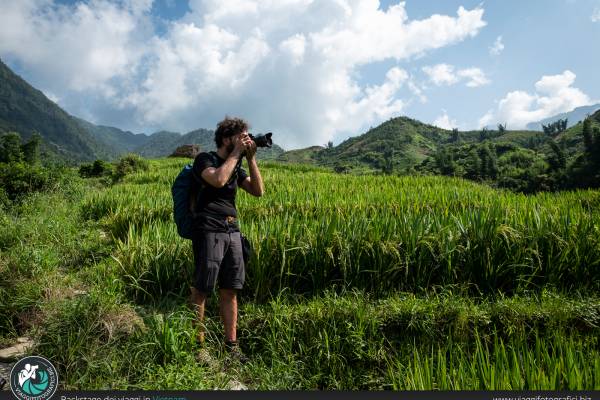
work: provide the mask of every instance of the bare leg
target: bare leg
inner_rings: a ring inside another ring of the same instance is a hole
[[[233,289],[219,289],[219,298],[220,312],[223,323],[224,324],[225,336],[226,341],[232,342],[236,341],[237,308],[237,295],[236,297],[237,290]]]
[[[196,311],[197,315],[197,319],[196,321],[198,328],[197,339],[199,343],[204,343],[204,336],[205,336],[203,320],[204,319],[205,303],[208,294],[199,291],[195,288],[191,287],[191,296],[190,298],[192,305]]]

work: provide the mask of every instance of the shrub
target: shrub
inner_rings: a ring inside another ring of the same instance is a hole
[[[111,175],[113,172],[113,168],[111,164],[99,159],[98,159],[93,163],[83,164],[79,169],[79,175],[85,178],[106,176],[107,175]]]
[[[10,201],[4,189],[0,187],[0,210],[6,209],[10,204]]]
[[[78,172],[80,176],[84,178],[88,178],[93,176],[92,174],[93,164],[89,163],[87,163],[81,165]]]
[[[47,170],[39,166],[34,166],[28,165],[22,162],[13,162],[11,163],[0,163],[0,180],[3,189],[7,197],[13,201],[29,193],[46,189],[50,184],[52,179]]]
[[[130,153],[120,159],[118,163],[112,176],[113,178],[113,182],[117,182],[121,180],[125,175],[141,170],[148,170],[149,166],[148,161],[144,159],[138,155]]]

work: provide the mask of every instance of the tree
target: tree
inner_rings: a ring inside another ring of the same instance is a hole
[[[332,141],[328,141],[327,146],[326,145],[327,149],[332,149],[333,147],[333,143]]]
[[[472,148],[469,152],[466,159],[465,168],[465,177],[469,179],[476,180],[480,180],[481,165],[482,163],[479,155],[475,148]]]
[[[565,169],[567,164],[567,159],[563,149],[553,140],[549,142],[550,146],[553,151],[553,155],[548,159],[550,166],[551,171],[560,171]]]
[[[497,125],[498,129],[500,135],[504,134],[506,130],[506,124],[502,125],[503,124],[499,124]]]
[[[586,153],[591,154],[593,151],[593,147],[594,143],[592,133],[591,119],[588,117],[584,120],[582,132],[583,133],[584,143]]]
[[[481,142],[485,140],[489,137],[489,133],[487,128],[484,127],[480,132],[479,139],[480,143]]]
[[[21,139],[19,134],[15,132],[8,132],[0,137],[0,162],[9,163],[15,162],[19,162],[23,160],[23,154],[21,148]]]
[[[36,164],[39,160],[39,149],[42,138],[39,133],[35,132],[32,136],[29,141],[21,146],[21,150],[25,161],[30,164]]]
[[[454,175],[456,169],[456,165],[454,161],[452,153],[445,148],[441,148],[443,149],[438,150],[435,155],[435,159],[436,165],[442,175],[446,175],[449,176]]]
[[[596,165],[600,164],[600,130],[598,127],[594,127],[593,130],[593,134],[592,155],[592,160]]]
[[[452,130],[450,142],[455,143],[459,141],[460,139],[460,134],[458,129],[457,128],[453,128]]]
[[[480,174],[483,179],[487,178],[496,179],[498,171],[497,160],[496,154],[491,149],[489,145],[483,145],[480,149],[479,154],[481,162],[480,166],[481,170]]]
[[[382,168],[382,172],[385,174],[390,174],[393,172],[394,166],[394,151],[391,149],[387,149],[384,153],[384,158]]]
[[[566,119],[560,119],[547,125],[542,124],[542,126],[544,133],[548,135],[555,136],[565,131],[567,127],[568,123],[568,118],[564,118]]]

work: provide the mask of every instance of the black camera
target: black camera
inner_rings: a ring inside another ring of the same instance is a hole
[[[273,143],[272,138],[272,132],[267,133],[259,135],[255,137],[251,134],[249,134],[250,139],[251,139],[255,142],[257,147],[266,147],[271,148]]]

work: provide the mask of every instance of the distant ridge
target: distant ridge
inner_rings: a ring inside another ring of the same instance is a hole
[[[34,132],[38,132],[43,138],[42,153],[48,156],[56,157],[73,162],[91,160],[98,158],[110,158],[113,152],[112,148],[102,141],[97,139],[76,120],[48,98],[40,91],[36,89],[16,74],[5,64],[0,59],[0,132],[16,131],[25,139],[29,138]]]
[[[498,145],[499,151],[538,148],[543,154],[542,159],[552,156],[551,149],[547,141],[551,139],[541,132],[529,130],[510,130],[500,131],[491,129],[468,131],[454,131],[443,129],[403,116],[390,119],[360,135],[348,139],[336,146],[330,148],[315,146],[285,152],[276,159],[283,162],[306,163],[333,168],[337,171],[349,171],[370,173],[386,171],[409,172],[434,158],[439,151],[467,145],[476,146],[483,143]],[[580,125],[577,125],[557,136],[555,140],[565,147],[565,151],[570,158],[581,151],[583,144]],[[593,115],[600,120],[600,111]]]
[[[540,121],[527,124],[527,129],[532,130],[541,131],[543,130],[542,125],[547,125],[560,119],[568,118],[568,127],[575,125],[580,121],[584,120],[588,114],[591,115],[598,110],[600,110],[600,103],[593,105],[578,107],[571,111],[564,113],[558,114]]]
[[[198,144],[202,151],[214,150],[214,131],[200,128],[189,132],[183,135],[177,132],[163,131],[156,132],[150,135],[136,134],[113,127],[94,124],[86,120],[69,115],[55,103],[16,74],[0,59],[0,132],[17,131],[25,141],[36,131],[43,137],[42,152],[44,158],[61,159],[73,164],[98,159],[112,160],[128,152],[136,153],[149,158],[167,157],[182,145]],[[285,150],[274,144],[271,149],[259,149],[258,157],[262,159],[274,159]]]

